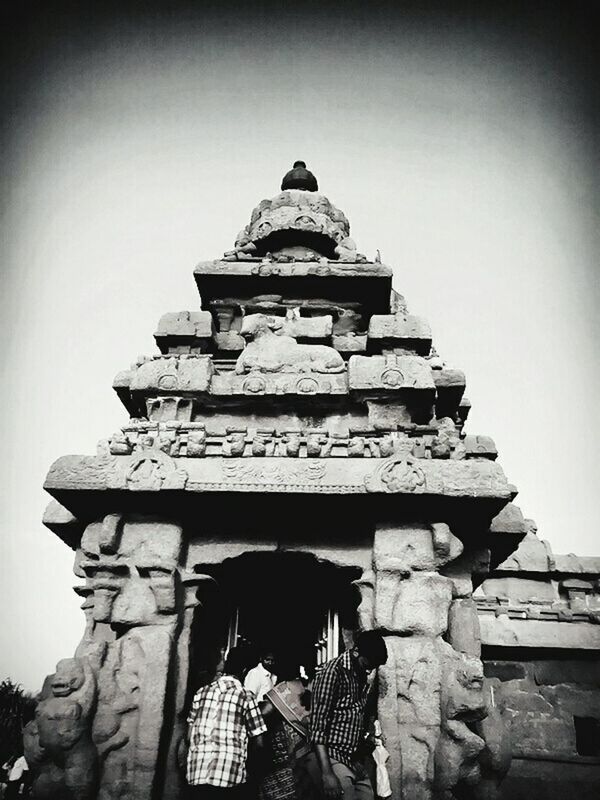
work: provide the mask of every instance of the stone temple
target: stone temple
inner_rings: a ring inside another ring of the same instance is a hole
[[[139,360],[115,378],[114,388],[130,417],[121,430],[99,444],[95,455],[65,455],[52,465],[44,486],[52,497],[43,522],[73,550],[86,626],[80,645],[44,683],[35,720],[24,731],[36,798],[172,800],[183,797],[186,717],[194,690],[213,677],[227,648],[237,642],[288,649],[303,663],[322,663],[350,645],[357,630],[375,628],[385,633],[390,659],[377,678],[378,715],[385,738],[394,800],[457,798],[562,798],[572,789],[578,798],[596,797],[600,779],[600,559],[554,555],[513,501],[517,491],[501,470],[492,438],[464,432],[469,409],[463,372],[445,364],[433,347],[429,324],[409,312],[403,296],[392,289],[392,269],[357,252],[346,216],[325,197],[303,162],[296,162],[274,199],[260,201],[232,249],[220,259],[199,264],[194,273],[199,294],[189,311],[165,313],[154,335],[160,354]]]

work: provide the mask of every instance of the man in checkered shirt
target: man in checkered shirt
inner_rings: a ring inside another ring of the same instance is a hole
[[[247,669],[245,654],[241,648],[232,648],[227,657],[223,675],[196,693],[188,719],[189,731],[189,746],[187,764],[187,781],[191,789],[190,796],[212,800],[219,798],[230,800],[246,800],[246,766],[249,738],[262,736],[267,729],[256,701],[241,685]]]
[[[382,635],[375,631],[366,631],[358,635],[355,647],[327,663],[317,674],[314,681],[311,708],[310,731],[315,756],[321,771],[323,794],[327,800],[336,800],[343,795],[343,800],[373,800],[373,789],[364,765],[365,713],[369,691],[368,672],[387,662],[387,649]]]

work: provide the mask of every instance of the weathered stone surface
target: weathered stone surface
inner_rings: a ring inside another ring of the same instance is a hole
[[[34,776],[33,789],[35,797],[42,798],[67,797],[89,800],[95,797],[98,779],[97,754],[91,735],[92,720],[97,696],[96,678],[88,662],[84,659],[64,659],[57,664],[56,672],[48,679],[49,692],[39,703],[36,710],[36,722],[39,746],[44,757],[41,763],[33,761]]]
[[[410,525],[387,524],[378,526],[373,544],[373,557],[376,568],[396,571],[401,575],[407,575],[414,570],[434,570],[457,558],[463,550],[463,544],[452,534],[446,523],[438,523],[421,528]]]
[[[430,369],[425,360],[417,356],[351,356],[348,363],[348,370],[349,386],[352,391],[365,391],[376,389],[395,392],[402,390],[419,390],[433,393],[435,387]]]
[[[309,397],[313,395],[348,395],[347,377],[345,373],[328,373],[292,371],[287,371],[268,373],[257,369],[245,374],[236,374],[231,372],[213,376],[210,393],[215,396],[241,396],[252,397],[264,395],[288,395],[302,397]]]
[[[164,315],[155,336],[166,357],[141,359],[115,379],[115,388],[133,419],[99,446],[97,456],[66,456],[52,466],[45,485],[61,504],[45,520],[58,531],[70,530],[76,545],[85,522],[75,566],[86,624],[75,658],[88,666],[95,683],[93,710],[82,716],[89,755],[81,791],[69,800],[177,800],[184,795],[180,761],[185,748],[187,705],[201,671],[204,680],[236,635],[225,616],[237,605],[244,621],[245,597],[216,597],[215,606],[200,607],[237,558],[307,558],[327,562],[340,581],[340,639],[349,647],[355,628],[380,628],[386,635],[391,660],[379,672],[378,714],[386,736],[394,800],[440,800],[462,795],[485,772],[485,753],[495,789],[501,740],[483,689],[472,576],[483,572],[476,553],[494,551],[488,522],[516,493],[495,461],[495,446],[486,437],[463,438],[462,427],[468,411],[462,372],[448,369],[431,348],[431,334],[425,321],[409,315],[403,298],[391,290],[391,272],[378,255],[372,264],[359,254],[344,216],[316,190],[316,179],[298,162],[277,197],[261,203],[226,258],[199,265],[195,273],[204,311]],[[51,753],[58,726],[43,723],[27,732],[27,747],[47,798],[69,787],[64,762]],[[577,622],[564,627],[583,630],[600,612],[579,607],[597,594],[563,574],[557,615]],[[529,602],[525,611],[482,594],[477,600],[483,620],[505,611],[507,631],[518,621],[546,627],[548,609]],[[495,519],[491,534],[504,533],[502,559],[527,529],[517,509]],[[582,700],[557,690],[541,700],[582,708]],[[338,595],[328,585],[318,601],[325,608],[338,608]],[[286,495],[271,504],[281,512],[280,520],[266,506],[268,492]],[[336,523],[329,529],[318,515],[331,508]],[[482,717],[490,713],[489,733],[485,733]],[[313,502],[300,504],[297,494],[307,494]]]
[[[158,346],[163,353],[174,352],[190,352],[190,349],[200,352],[206,352],[210,347],[211,339],[215,332],[213,318],[209,311],[181,311],[165,313],[160,319],[154,336]]]
[[[558,599],[558,594],[554,585],[549,580],[538,580],[527,578],[498,577],[485,580],[481,586],[482,592],[487,595],[502,598],[508,598],[517,602],[526,602],[530,600],[545,600],[552,601]]]
[[[528,532],[528,527],[526,522],[519,507],[509,502],[492,521],[490,528],[491,534],[500,534],[507,533],[524,535]]]
[[[480,775],[479,755],[485,746],[484,740],[471,730],[470,725],[484,718],[487,712],[485,697],[483,693],[483,668],[479,658],[470,658],[458,653],[448,646],[440,643],[443,655],[442,665],[441,698],[442,722],[441,729],[435,752],[435,769],[434,786],[437,792],[449,792],[461,782],[468,784],[478,782]]]
[[[502,661],[486,661],[484,664],[484,673],[487,678],[494,679],[500,682],[521,680],[527,678],[527,672],[524,664],[518,662]]]
[[[286,372],[301,373],[338,373],[346,370],[343,360],[337,351],[324,345],[300,345],[290,336],[276,333],[283,325],[281,318],[257,313],[244,318],[241,333],[249,342],[236,363],[236,374],[244,374],[255,371],[261,373]]]
[[[493,681],[485,680],[483,689],[485,700],[486,717],[471,724],[473,731],[484,741],[485,745],[479,756],[479,765],[480,769],[479,782],[472,787],[474,800],[497,800],[501,784],[511,766],[513,741],[508,715],[496,706]]]
[[[479,618],[483,645],[510,647],[536,647],[545,648],[593,650],[600,649],[600,625],[582,622],[576,624],[564,622],[557,622],[521,619],[513,619],[503,614],[499,616],[484,614],[480,614]]]
[[[343,355],[351,355],[366,352],[367,343],[367,339],[366,335],[357,335],[349,333],[348,334],[338,335],[333,335],[332,344],[335,349]]]
[[[455,497],[509,499],[509,488],[502,470],[493,462],[414,460],[401,458],[381,459],[293,459],[274,457],[267,460],[253,457],[200,459],[182,457],[175,460],[153,447],[150,452],[125,457],[63,456],[51,467],[44,486],[50,493],[81,490],[104,491],[110,487],[131,490],[157,491],[183,489],[189,492],[222,491],[257,491],[274,492],[289,491],[334,494],[363,493],[422,494]]]
[[[416,354],[424,356],[428,355],[431,347],[431,329],[427,322],[422,318],[410,315],[395,314],[391,315],[373,315],[369,323],[368,336],[368,348],[380,353],[382,349],[398,349],[415,352]]]
[[[583,688],[600,688],[600,660],[596,659],[591,661],[574,659],[563,659],[559,661],[547,660],[536,660],[533,664],[533,674],[536,685],[575,684]]]
[[[203,393],[209,390],[213,368],[211,359],[207,356],[180,356],[154,359],[146,362],[140,366],[132,373],[129,387],[132,392],[139,392],[160,394]]]
[[[376,625],[384,629],[398,633],[431,636],[438,636],[446,631],[448,623],[448,611],[452,598],[452,585],[450,580],[435,573],[414,573],[408,578],[399,581],[397,572],[383,569],[377,572],[375,617]]]
[[[238,355],[245,349],[245,340],[237,331],[227,331],[225,332],[217,332],[214,336],[215,349],[220,352],[230,355]]]
[[[290,189],[282,192],[271,200],[263,200],[253,211],[250,223],[238,236],[235,244],[236,250],[241,250],[254,243],[254,252],[275,252],[295,242],[313,246],[316,251],[324,255],[332,255],[335,246],[349,237],[349,224],[344,214],[333,206],[326,197],[316,192],[311,192],[295,189]],[[307,233],[319,235],[330,242],[329,247],[325,243],[302,235]],[[296,231],[296,237],[276,237],[277,232]]]
[[[498,453],[495,444],[492,438],[488,436],[467,435],[464,440],[464,445],[467,458],[488,458],[492,460],[496,460]]]
[[[318,317],[308,317],[293,316],[286,318],[281,327],[281,333],[294,339],[300,342],[314,340],[330,340],[333,333],[333,320],[331,314]]]
[[[45,509],[43,517],[43,523],[68,545],[72,548],[76,547],[84,527],[82,523],[67,509],[55,500],[52,500]]]
[[[452,601],[449,611],[448,622],[448,640],[455,650],[478,659],[481,655],[481,638],[476,603],[470,598],[459,598]]]
[[[571,553],[566,555],[552,555],[553,570],[559,573],[582,573],[596,575],[600,574],[600,557],[581,557]],[[548,542],[543,543],[549,548]]]
[[[81,542],[82,556],[79,566],[89,580],[89,585],[94,594],[93,615],[96,622],[109,622],[113,624],[132,625],[164,624],[169,621],[164,615],[175,612],[175,575],[181,544],[181,527],[175,524],[155,522],[123,522],[120,516],[109,515],[101,522],[93,523],[86,528]]]
[[[546,576],[549,572],[551,555],[547,543],[542,540],[538,539],[536,535],[528,532],[521,542],[517,550],[496,568],[498,571],[507,572],[519,571],[531,573],[532,572],[542,573]]]

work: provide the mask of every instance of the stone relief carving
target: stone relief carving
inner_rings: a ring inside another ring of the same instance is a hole
[[[336,373],[345,371],[345,364],[339,353],[331,347],[323,345],[300,345],[291,336],[277,335],[275,331],[284,325],[282,319],[262,314],[253,314],[244,318],[240,334],[249,340],[247,346],[238,358],[236,365],[236,374],[242,374],[255,371],[264,373],[283,372],[297,372]]]
[[[164,450],[170,450],[173,441],[170,435],[164,433],[156,439],[149,435],[143,435],[138,441],[133,455],[129,457],[129,463],[124,474],[118,471],[111,471],[110,476],[110,488],[121,488],[133,491],[140,491],[177,490],[184,489],[188,478],[186,470],[178,465]]]
[[[261,454],[296,457],[304,446],[315,456],[323,452],[333,457],[384,458],[401,455],[415,460],[480,458],[481,454],[465,449],[456,426],[452,422],[453,432],[448,431],[449,420],[440,420],[436,429],[429,424],[420,430],[383,432],[367,427],[357,429],[350,425],[346,434],[335,433],[335,447],[318,450],[315,436],[322,437],[324,445],[333,434],[325,428],[313,429],[299,427],[281,431],[274,425],[270,432],[271,447]],[[207,456],[253,455],[252,447],[245,448],[253,439],[264,436],[264,430],[244,425],[210,432],[203,421],[186,422],[174,421],[149,422],[145,420],[133,420],[119,433],[114,434],[110,442],[110,453],[117,456],[138,455],[144,450],[154,450],[176,459],[182,457],[201,458]],[[244,377],[242,389],[245,394],[263,394],[276,388],[298,394],[324,393],[327,389],[328,379],[320,373],[293,375],[280,387],[270,386],[270,381],[285,378],[285,374],[266,376],[254,371]]]
[[[474,785],[479,781],[480,775],[479,755],[485,746],[484,740],[471,730],[471,725],[484,718],[487,712],[483,689],[483,666],[480,660],[459,654],[450,647],[446,645],[442,670],[441,697],[442,722],[440,735],[435,752],[435,790],[441,794],[450,791],[459,784]]]
[[[424,471],[419,467],[415,459],[400,454],[387,459],[376,468],[372,474],[365,477],[365,486],[368,492],[407,493],[422,493],[426,491],[426,479]]]
[[[175,524],[144,522],[121,522],[119,517],[119,524],[93,523],[87,527],[82,538],[80,568],[88,579],[88,588],[93,591],[93,619],[98,622],[126,625],[165,625],[174,609],[175,595],[175,584],[179,550],[181,545],[181,529]],[[107,528],[115,530],[111,553],[107,552],[106,537]]]
[[[365,572],[355,584],[361,596],[358,614],[361,627],[375,627],[386,631],[390,659],[381,672],[380,717],[386,739],[397,747],[402,757],[391,761],[392,776],[401,790],[402,800],[450,798],[457,787],[465,798],[488,797],[471,793],[487,768],[489,775],[486,786],[492,787],[498,783],[495,771],[500,763],[497,720],[488,723],[489,753],[487,747],[485,718],[489,711],[489,700],[484,693],[483,667],[479,657],[479,637],[475,607],[471,597],[470,560],[462,558],[463,544],[452,532],[447,524],[439,522],[428,525],[380,524],[376,529],[373,548],[373,569]],[[397,699],[397,714],[393,715],[385,701],[391,690]],[[452,578],[438,572],[449,565]]]
[[[243,483],[260,483],[283,484],[293,482],[301,484],[321,481],[325,475],[326,464],[322,462],[303,461],[305,462],[298,462],[293,471],[284,473],[278,468],[277,464],[264,463],[258,464],[234,462],[230,463],[224,461],[222,468],[224,477],[228,480]]]
[[[91,729],[97,694],[96,678],[87,660],[74,658],[60,661],[49,681],[50,690],[49,695],[40,701],[37,707],[35,721],[37,728],[41,760],[36,760],[37,775],[34,780],[34,796],[41,798],[72,797],[78,800],[90,800],[95,797],[98,776],[96,748],[92,740]]]

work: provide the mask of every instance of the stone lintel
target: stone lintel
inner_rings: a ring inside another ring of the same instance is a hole
[[[482,645],[502,647],[527,647],[584,650],[600,650],[600,625],[582,622],[577,623],[526,619],[514,619],[505,614],[497,615],[486,613],[479,613]]]

